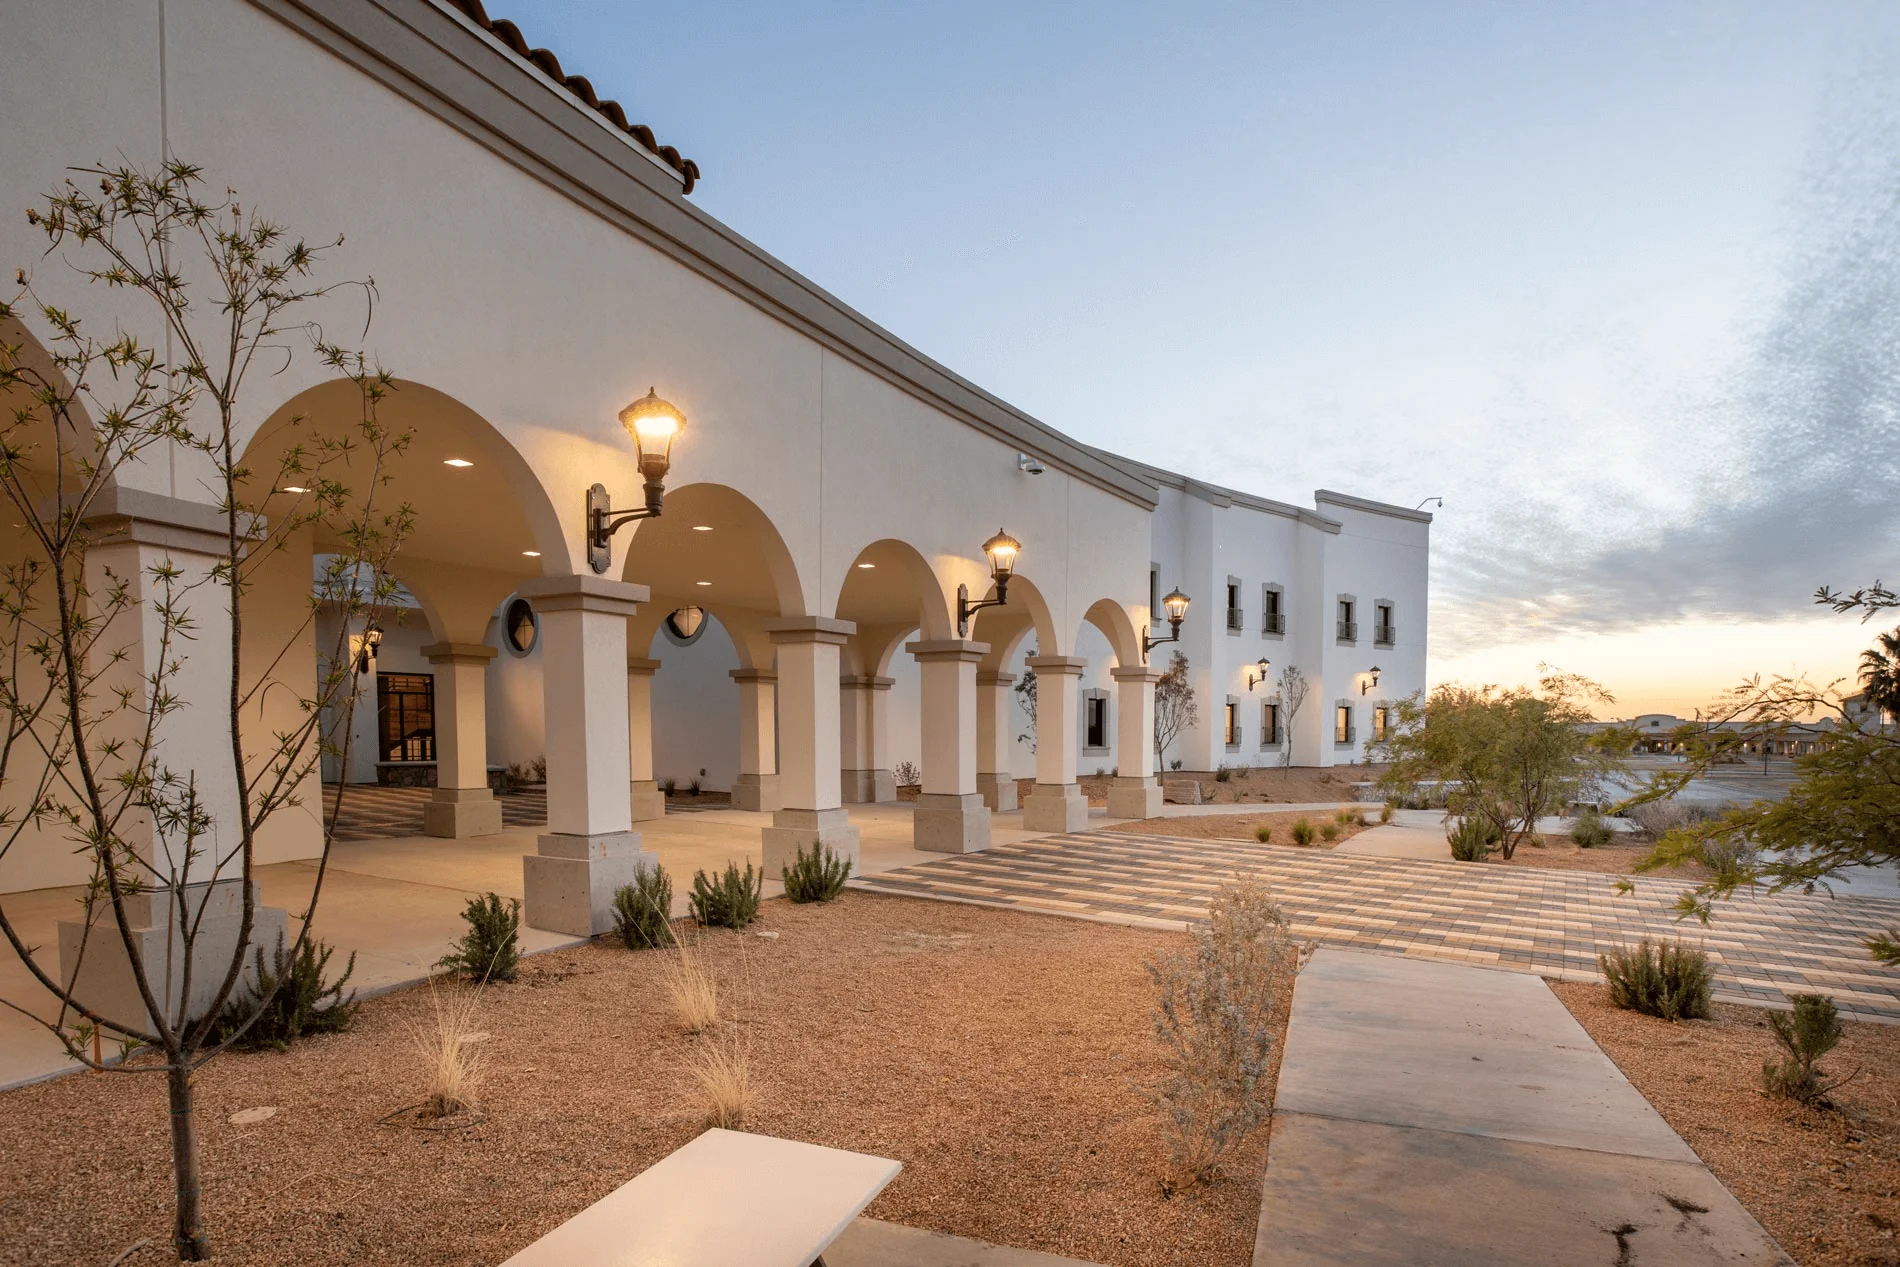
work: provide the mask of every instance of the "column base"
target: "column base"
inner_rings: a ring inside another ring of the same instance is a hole
[[[634,822],[657,820],[665,816],[665,797],[654,780],[636,780],[630,783],[631,817]]]
[[[1024,826],[1027,830],[1052,833],[1067,833],[1082,830],[1087,824],[1089,807],[1086,798],[1075,783],[1056,785],[1038,783],[1023,804]]]
[[[1162,791],[1155,778],[1135,778],[1117,776],[1111,783],[1108,793],[1108,812],[1110,817],[1138,819],[1152,818],[1160,814],[1163,802]]]
[[[914,814],[914,845],[918,850],[952,853],[969,853],[986,849],[992,843],[990,813],[982,795],[977,793],[963,794],[923,793],[919,797]]]
[[[151,1021],[134,979],[131,962],[109,907],[101,907],[88,936],[85,921],[57,921],[61,979],[92,1009],[131,1028],[147,1028]],[[194,1020],[208,1011],[233,955],[237,953],[242,922],[242,880],[189,885],[183,899],[188,919],[203,910],[194,951],[196,961],[187,1015]],[[131,937],[155,992],[175,1017],[184,951],[169,893],[151,891],[126,897]],[[289,918],[287,910],[262,906],[253,887],[254,914],[250,946],[264,948],[267,964],[280,942],[290,945]],[[240,997],[256,980],[255,951],[245,948],[243,970],[233,997]]]
[[[850,825],[847,813],[841,808],[821,810],[780,809],[774,813],[773,825],[762,829],[762,866],[767,879],[779,880],[785,868],[795,862],[797,853],[802,850],[809,851],[815,842],[821,842],[836,855],[850,859],[852,875],[860,874],[860,834],[857,828]]]
[[[757,812],[775,812],[779,810],[781,802],[779,774],[752,774],[740,773],[731,789],[733,808]]]
[[[613,928],[612,899],[617,888],[633,883],[639,870],[658,865],[657,857],[641,848],[639,832],[616,832],[591,835],[548,834],[537,837],[537,854],[523,856],[524,888],[523,918],[530,927],[584,937],[596,936]]]
[[[502,808],[490,789],[485,787],[462,789],[437,787],[424,808],[424,830],[427,835],[446,838],[464,838],[498,833],[503,829]]]
[[[882,769],[854,770],[841,770],[841,801],[846,804],[889,802],[897,799],[894,779],[891,771]]]
[[[1006,774],[979,772],[976,777],[978,791],[987,807],[994,812],[1002,813],[1015,811],[1020,805],[1017,782],[1013,776]]]

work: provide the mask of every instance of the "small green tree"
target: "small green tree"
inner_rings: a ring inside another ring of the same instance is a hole
[[[1166,750],[1181,733],[1199,723],[1197,696],[1188,677],[1189,661],[1180,651],[1172,653],[1169,667],[1155,683],[1154,724],[1153,730],[1157,769],[1163,768]]]
[[[1537,819],[1560,810],[1578,795],[1596,796],[1620,769],[1631,740],[1624,731],[1591,731],[1593,704],[1614,702],[1608,692],[1587,678],[1544,668],[1538,689],[1440,685],[1427,699],[1415,694],[1396,705],[1394,726],[1371,750],[1392,764],[1380,782],[1387,799],[1407,800],[1425,780],[1437,780],[1448,787],[1447,807],[1456,816],[1486,820],[1494,828],[1500,854],[1508,861],[1523,840],[1535,833]]]

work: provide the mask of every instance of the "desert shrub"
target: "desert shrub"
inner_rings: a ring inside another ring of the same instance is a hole
[[[1706,953],[1678,942],[1656,943],[1645,937],[1636,947],[1628,947],[1599,956],[1599,964],[1609,986],[1613,1005],[1672,1021],[1708,1017],[1712,987],[1712,972]]]
[[[334,949],[310,937],[294,955],[287,950],[281,933],[268,965],[263,947],[255,947],[256,981],[228,1002],[218,1021],[217,1041],[252,1050],[269,1048],[282,1051],[305,1034],[343,1031],[349,1026],[356,1009],[354,991],[346,999],[342,992],[356,965],[354,952],[337,980],[326,982],[324,978]],[[255,1013],[257,1018],[247,1029],[242,1026]]]
[[[688,897],[693,916],[702,925],[741,929],[756,917],[762,893],[763,872],[755,872],[749,860],[742,875],[736,864],[730,862],[718,881],[711,880],[704,871],[695,871],[693,894]]]
[[[672,882],[663,868],[656,862],[651,866],[638,869],[634,884],[617,887],[613,901],[613,915],[616,932],[629,950],[664,947],[673,940],[670,916],[672,905]]]
[[[1232,772],[1228,766],[1222,764],[1217,769],[1214,776],[1217,783],[1225,783],[1230,781],[1232,777]]]
[[[1711,871],[1717,883],[1738,885],[1746,881],[1754,871],[1756,856],[1754,848],[1744,841],[1718,838],[1701,842],[1698,855]]]
[[[687,787],[687,794],[696,797],[701,793],[702,789],[701,780],[697,777],[690,781]]]
[[[1831,997],[1815,994],[1790,995],[1791,1013],[1770,1012],[1768,1019],[1775,1038],[1785,1054],[1781,1060],[1763,1062],[1764,1089],[1771,1095],[1807,1103],[1819,1101],[1832,1087],[1822,1082],[1814,1063],[1835,1048],[1845,1034],[1835,1005]]]
[[[1222,887],[1211,903],[1209,921],[1195,930],[1186,949],[1151,959],[1145,964],[1158,992],[1153,1027],[1163,1049],[1164,1079],[1151,1095],[1163,1114],[1165,1140],[1173,1169],[1170,1186],[1185,1187],[1213,1177],[1223,1161],[1272,1111],[1269,1086],[1275,1002],[1283,980],[1297,969],[1295,951],[1285,921],[1263,885],[1254,877],[1241,877]]]
[[[438,991],[432,978],[430,985],[430,1014],[426,1021],[407,1019],[411,1043],[421,1066],[425,1093],[418,1115],[425,1118],[441,1118],[475,1110],[478,1106],[477,1092],[486,1070],[485,1050],[476,1041],[475,1022],[480,986]]]
[[[1319,832],[1323,840],[1330,842],[1336,840],[1341,832],[1337,823],[1329,822],[1322,825]]]
[[[672,777],[668,777],[660,781],[659,787],[664,795],[670,797],[675,795],[678,786],[677,779]]]
[[[795,861],[781,869],[786,896],[794,903],[827,902],[836,898],[851,874],[850,858],[841,857],[821,842],[814,841],[809,851],[798,849]]]
[[[1721,816],[1720,810],[1699,803],[1665,799],[1634,806],[1625,811],[1626,816],[1633,821],[1652,839],[1659,839],[1669,831],[1681,828],[1693,827]]]
[[[725,1027],[722,1032],[703,1036],[696,1047],[690,1068],[700,1088],[705,1126],[729,1129],[741,1128],[754,1097],[750,1079],[749,1056],[746,1039],[735,1028]]]
[[[908,761],[902,761],[897,763],[893,770],[893,780],[896,787],[920,787],[922,782],[921,772],[915,764]]]
[[[450,954],[439,961],[436,966],[460,972],[477,982],[515,981],[519,960],[520,901],[510,898],[505,904],[497,894],[492,892],[469,900],[463,913],[468,929]]]
[[[1170,769],[1176,771],[1182,770],[1183,760],[1178,758],[1170,760]]]
[[[1570,834],[1572,841],[1581,848],[1591,848],[1609,844],[1613,837],[1613,832],[1603,821],[1601,815],[1595,808],[1585,807],[1575,818]]]
[[[1269,825],[1262,824],[1255,828],[1254,834],[1257,841],[1264,844],[1271,843],[1272,830]]]
[[[1303,817],[1295,821],[1290,831],[1293,841],[1296,845],[1303,847],[1311,845],[1315,835],[1315,830],[1310,821]]]
[[[663,981],[676,1015],[686,1032],[697,1034],[711,1027],[718,1020],[719,1006],[717,979],[699,949],[679,939],[674,954],[668,957],[663,974]]]
[[[1352,822],[1356,816],[1356,812],[1351,810],[1342,809],[1335,812],[1334,821],[1341,826],[1346,825]]]
[[[1395,811],[1395,807],[1390,801],[1381,806],[1379,818],[1380,823],[1389,823],[1392,819]]]
[[[1489,819],[1476,815],[1467,815],[1460,818],[1447,837],[1454,860],[1466,862],[1484,862],[1500,839],[1498,829]]]

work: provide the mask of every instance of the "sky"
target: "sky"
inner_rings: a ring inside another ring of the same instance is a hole
[[[692,201],[929,355],[1068,435],[1211,481],[1298,503],[1322,486],[1409,506],[1443,496],[1432,534],[1431,678],[1515,684],[1547,663],[1597,678],[1617,696],[1607,714],[1692,710],[1749,674],[1801,673],[1823,683],[1849,675],[1874,630],[1815,607],[1812,592],[1900,575],[1900,5],[1881,2],[1490,4],[860,4],[495,0],[491,7],[702,167]]]

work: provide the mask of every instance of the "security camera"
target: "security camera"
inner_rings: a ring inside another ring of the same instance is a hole
[[[1044,465],[1028,453],[1018,453],[1018,471],[1031,475],[1039,475],[1045,472]]]

